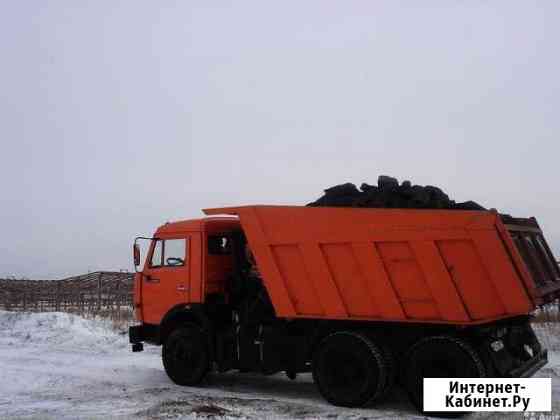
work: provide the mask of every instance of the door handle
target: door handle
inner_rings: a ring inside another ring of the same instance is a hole
[[[145,276],[145,281],[149,283],[158,283],[161,281],[157,278],[154,278],[148,275]]]
[[[186,291],[187,289],[185,285],[181,284],[179,284],[179,286],[178,284],[176,288],[177,290],[178,291]]]

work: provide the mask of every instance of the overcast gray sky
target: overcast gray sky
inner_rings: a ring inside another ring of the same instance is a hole
[[[303,204],[317,198],[325,187],[344,182],[375,182],[379,174],[388,174],[420,184],[438,184],[458,201],[472,199],[518,216],[537,216],[554,251],[560,258],[560,190],[558,176],[560,153],[560,54],[560,1],[284,1],[280,2],[134,1],[3,1],[0,16],[0,137],[2,144],[0,179],[2,193],[0,274],[52,279],[99,269],[130,269],[131,241],[138,234],[149,234],[164,221],[201,216],[200,208],[251,203]]]

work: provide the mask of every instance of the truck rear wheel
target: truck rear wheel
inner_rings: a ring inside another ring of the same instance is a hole
[[[458,417],[467,413],[457,412],[428,413],[423,410],[423,379],[428,377],[437,378],[486,377],[486,371],[483,361],[474,348],[465,340],[451,336],[433,336],[422,339],[411,347],[404,364],[403,381],[411,401],[420,412],[435,416]]]
[[[379,398],[381,399],[385,397],[390,394],[394,387],[397,381],[399,372],[396,359],[394,354],[391,348],[387,344],[383,344],[381,348],[384,357],[387,375],[386,383],[383,389]]]
[[[186,386],[198,384],[203,378],[209,370],[209,360],[206,336],[198,327],[193,325],[178,328],[172,331],[164,342],[162,350],[162,359],[165,370],[170,379],[176,384]]]
[[[382,394],[387,382],[387,368],[382,350],[365,334],[348,331],[342,331],[330,334],[320,342],[313,358],[313,379],[323,397],[329,402],[335,405],[349,407],[359,407],[373,402],[379,398]]]

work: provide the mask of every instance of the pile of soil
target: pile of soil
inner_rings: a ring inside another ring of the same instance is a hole
[[[429,186],[412,185],[410,181],[404,181],[400,184],[396,178],[383,175],[378,178],[377,185],[362,184],[359,189],[352,183],[347,183],[334,186],[324,190],[324,195],[306,206],[319,207],[319,206],[340,207],[390,208],[437,209],[486,210],[483,206],[473,201],[462,202],[458,203],[450,199],[448,195],[438,187],[427,185]]]

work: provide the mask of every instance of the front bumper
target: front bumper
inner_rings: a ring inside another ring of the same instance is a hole
[[[129,327],[129,340],[131,344],[141,343],[141,342],[145,341],[144,328],[145,330],[144,325],[135,325],[137,326],[133,326]]]
[[[143,342],[145,342],[156,345],[160,345],[160,340],[159,327],[155,325],[147,324],[142,324],[129,327],[129,340],[132,345],[132,350],[135,352],[143,350]]]
[[[132,352],[139,352],[143,351],[144,331],[143,325],[139,325],[137,326],[133,326],[129,327],[129,340],[132,345]]]

